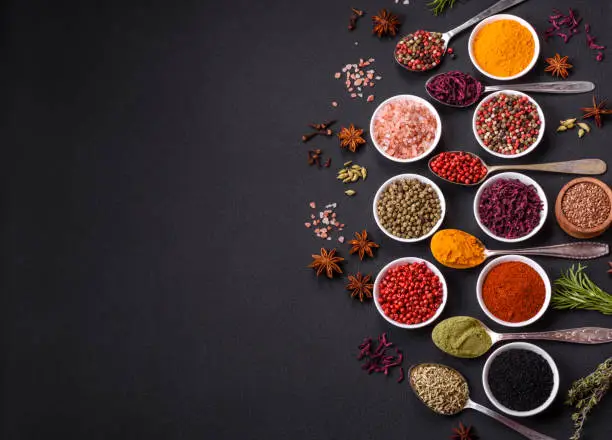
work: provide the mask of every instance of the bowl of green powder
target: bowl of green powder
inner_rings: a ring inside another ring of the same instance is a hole
[[[432,339],[435,345],[443,351],[453,356],[461,358],[476,358],[486,353],[491,347],[493,342],[485,326],[477,319],[466,316],[456,316],[444,320],[437,324],[432,333]]]

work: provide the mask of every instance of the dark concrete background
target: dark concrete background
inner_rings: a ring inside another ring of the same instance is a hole
[[[473,399],[490,407],[479,378],[485,360],[455,360],[437,350],[430,341],[430,329],[409,332],[389,327],[371,305],[350,300],[341,281],[317,280],[306,266],[323,243],[302,226],[309,214],[308,201],[339,202],[338,215],[347,225],[347,236],[365,227],[382,246],[375,259],[361,264],[340,244],[347,274],[359,270],[375,273],[390,260],[403,256],[431,257],[426,242],[407,246],[387,239],[376,228],[370,211],[373,194],[382,181],[399,172],[427,173],[424,162],[403,166],[386,161],[369,142],[355,155],[340,151],[335,140],[319,139],[306,146],[298,142],[308,123],[332,118],[366,127],[377,103],[400,92],[424,95],[425,75],[410,74],[393,65],[394,40],[380,40],[370,35],[370,16],[382,6],[400,14],[403,33],[419,28],[445,31],[493,3],[485,0],[461,0],[446,16],[434,17],[420,0],[404,6],[388,1],[231,1],[39,2],[22,0],[5,2],[2,12],[3,83],[7,106],[2,124],[0,324],[0,436],[4,439],[382,439],[444,439],[459,421],[476,426],[482,438],[517,439],[521,437],[485,416],[469,411],[454,419],[434,415],[416,400],[406,385],[381,376],[366,376],[354,356],[362,338],[388,331],[410,362],[439,361],[457,368],[469,379]],[[547,131],[537,151],[516,163],[597,157],[612,161],[609,139],[612,119],[580,141],[574,133],[556,135],[556,121],[580,114],[579,108],[590,104],[590,95],[536,97],[546,113]],[[579,346],[542,342],[561,368],[561,394],[544,415],[523,420],[526,425],[560,439],[571,434],[570,410],[561,403],[571,381],[590,372],[610,354],[610,346]],[[576,65],[570,79],[595,81],[600,97],[612,97],[610,50],[604,63],[596,63],[581,34],[566,46],[559,40],[542,45],[541,60],[524,81],[549,80],[542,59],[560,51]],[[543,31],[552,8],[576,7],[603,44],[612,45],[610,1],[529,1],[511,10]],[[333,72],[361,58],[374,57],[383,79],[375,88],[376,102],[351,101]],[[438,151],[462,148],[480,153],[493,165],[501,162],[481,150],[470,131],[471,112],[438,107],[445,127]],[[443,270],[451,290],[444,317],[465,313],[484,319],[474,294],[478,271]],[[471,205],[475,190],[441,184],[449,206],[444,226],[463,229],[485,238],[473,219]],[[532,330],[592,325],[612,326],[611,318],[592,312],[550,311]],[[334,172],[345,159],[355,159],[371,172],[353,199],[346,198]],[[612,401],[605,401],[589,418],[585,438],[604,439],[612,436]],[[458,58],[446,60],[440,70],[458,69],[475,72],[468,58],[466,31],[452,42]],[[544,229],[525,246],[570,241],[556,224],[552,208]],[[531,173],[546,191],[550,205],[569,177]],[[331,169],[308,168],[305,150],[320,146],[334,161]],[[605,289],[611,289],[606,257],[589,263],[589,275]],[[346,30],[351,5],[368,12],[352,34]],[[571,262],[538,258],[553,279]],[[505,247],[486,238],[490,247]]]

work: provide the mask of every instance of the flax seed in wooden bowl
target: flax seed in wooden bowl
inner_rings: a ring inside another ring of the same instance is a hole
[[[602,234],[612,225],[612,191],[608,185],[600,180],[588,177],[572,179],[560,191],[555,203],[555,213],[559,226],[568,234],[573,237],[583,239],[593,238]]]

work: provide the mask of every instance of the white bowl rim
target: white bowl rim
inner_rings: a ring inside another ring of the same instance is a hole
[[[538,263],[531,259],[520,255],[505,255],[494,259],[487,264],[481,271],[477,279],[476,292],[479,305],[487,317],[502,326],[515,328],[528,326],[541,318],[548,309],[552,295],[552,288],[550,280],[545,270]],[[516,261],[524,263],[533,268],[541,277],[545,286],[545,297],[544,302],[540,310],[532,317],[526,321],[518,322],[508,322],[501,319],[492,314],[485,305],[482,295],[482,289],[486,276],[492,268],[500,264],[509,261]]]
[[[510,81],[521,77],[528,73],[534,67],[538,60],[541,48],[538,34],[532,25],[524,19],[518,16],[510,14],[496,14],[483,20],[474,27],[470,34],[468,42],[468,51],[470,59],[472,63],[480,73],[492,79],[500,81]],[[487,72],[477,63],[473,53],[473,44],[475,37],[482,28],[487,24],[498,20],[512,20],[518,22],[530,31],[534,40],[534,55],[531,61],[524,70],[512,76],[504,77],[493,75]]]
[[[400,163],[411,163],[422,159],[429,155],[438,145],[441,138],[442,130],[442,122],[439,114],[435,107],[428,101],[420,96],[408,94],[399,94],[386,99],[378,105],[372,114],[370,121],[369,132],[372,143],[378,152],[388,159]],[[382,107],[388,103],[400,99],[412,99],[426,106],[430,112],[432,112],[436,119],[437,125],[436,136],[430,148],[422,154],[413,158],[402,159],[394,157],[386,153],[377,142],[373,135],[374,131],[374,124],[375,116]]]
[[[488,398],[495,407],[501,411],[507,414],[518,417],[526,417],[535,415],[541,413],[550,406],[555,399],[558,393],[560,384],[560,377],[558,368],[553,358],[543,349],[537,345],[525,342],[513,342],[504,345],[496,349],[489,357],[485,363],[483,370],[482,377],[483,387]],[[531,351],[543,357],[549,365],[553,374],[553,387],[550,395],[546,401],[538,407],[528,411],[518,411],[509,409],[499,402],[494,396],[490,388],[488,381],[488,375],[492,362],[500,353],[513,349],[522,349]]]
[[[417,329],[429,325],[438,319],[446,305],[448,294],[448,290],[446,281],[441,271],[434,264],[427,260],[417,257],[401,257],[390,262],[383,267],[379,272],[374,282],[373,293],[373,299],[376,309],[383,318],[391,324],[404,329]],[[430,270],[439,278],[443,288],[443,295],[442,302],[436,311],[436,313],[428,320],[418,324],[405,324],[395,321],[386,315],[382,309],[378,301],[379,293],[379,286],[384,275],[389,269],[398,265],[409,263],[415,263],[418,262],[424,262]]]
[[[441,226],[444,220],[446,212],[446,202],[443,193],[436,183],[428,178],[418,174],[408,173],[396,175],[390,178],[381,185],[375,194],[373,201],[373,213],[376,224],[381,231],[390,238],[403,243],[413,243],[425,240],[433,235]],[[377,212],[377,203],[384,189],[393,182],[401,179],[416,179],[431,186],[435,191],[440,201],[441,213],[440,219],[438,221],[427,234],[416,238],[403,238],[395,236],[385,229],[382,225]]]
[[[544,191],[538,183],[532,178],[521,173],[513,172],[503,172],[490,177],[481,184],[475,195],[473,205],[474,216],[478,225],[487,235],[496,240],[501,242],[512,243],[522,242],[531,238],[537,234],[541,230],[547,219],[548,213],[548,203],[546,195]],[[543,204],[542,210],[539,223],[531,232],[521,237],[510,239],[497,236],[485,226],[482,222],[478,212],[478,207],[479,201],[485,189],[496,181],[504,178],[520,180],[522,183],[534,186]]]
[[[493,92],[480,101],[475,108],[472,120],[472,127],[474,136],[481,147],[490,154],[503,159],[512,159],[524,156],[532,152],[541,142],[543,138],[545,130],[545,117],[542,109],[538,102],[534,98],[527,94],[519,91],[511,90],[499,90],[501,91]],[[507,155],[496,152],[486,147],[477,132],[476,125],[476,117],[483,104],[498,95],[503,94],[514,95],[527,97],[535,106],[541,120],[540,129],[536,141],[524,151],[516,154]]]

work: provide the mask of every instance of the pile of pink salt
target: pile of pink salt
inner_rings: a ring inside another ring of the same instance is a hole
[[[409,98],[399,98],[386,103],[376,112],[373,127],[373,137],[380,148],[390,156],[400,159],[410,159],[425,154],[433,145],[438,127],[438,123],[436,117],[432,111],[422,103]]]

